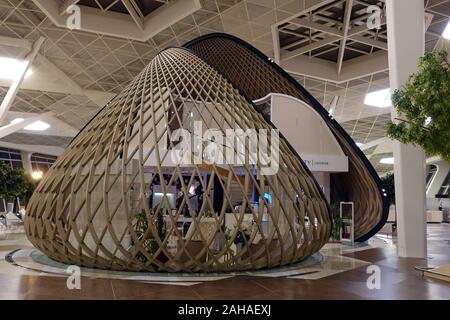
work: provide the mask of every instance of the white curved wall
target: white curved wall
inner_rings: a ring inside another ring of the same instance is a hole
[[[437,162],[431,163],[437,166],[437,171],[432,180],[427,190],[426,189],[427,194],[427,198],[434,198],[436,194],[438,194],[439,190],[441,187],[447,175],[450,170],[450,164],[442,160]]]
[[[296,98],[287,95],[279,94],[271,94],[268,96],[255,102],[257,105],[270,100],[271,106],[271,120],[302,158],[311,171],[316,172],[348,172],[348,159],[345,155],[335,137],[323,119],[311,106]]]

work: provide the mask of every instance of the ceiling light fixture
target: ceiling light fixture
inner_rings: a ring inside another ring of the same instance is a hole
[[[390,89],[389,88],[387,89],[381,90],[373,92],[367,94],[365,98],[364,104],[375,107],[382,108],[390,107],[392,106]]]
[[[41,121],[36,121],[27,126],[24,127],[25,130],[34,131],[44,131],[51,127],[50,126],[48,123]],[[10,123],[12,124],[16,124],[24,121],[24,119],[22,118],[15,118],[17,119],[13,119]]]
[[[1,57],[0,58],[0,78],[3,79],[13,80],[17,78],[21,75],[23,71],[26,67],[26,63],[27,62],[16,59]],[[31,69],[28,69],[25,75],[25,78],[29,77],[32,73],[33,73]]]
[[[394,158],[392,157],[388,158],[384,158],[380,160],[380,163],[383,164],[394,164]]]
[[[12,124],[16,124],[21,122],[25,120],[22,118],[15,118],[17,119],[13,119],[10,123]]]
[[[450,20],[447,25],[447,26],[442,34],[442,36],[446,39],[450,40]]]
[[[43,172],[41,171],[33,171],[31,175],[31,177],[35,180],[41,180],[43,176]]]
[[[50,126],[49,124],[41,121],[37,121],[29,125],[24,128],[25,130],[34,131],[44,131],[51,127]]]

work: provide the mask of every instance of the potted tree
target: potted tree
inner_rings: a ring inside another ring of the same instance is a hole
[[[153,235],[148,231],[150,227],[146,212],[143,209],[135,215],[136,223],[135,221],[134,231],[138,239],[139,240],[143,241],[143,248],[149,253],[153,255],[157,253],[160,248],[159,244],[155,237],[158,237],[162,242],[164,239],[166,234],[165,225],[162,213],[158,213],[156,217],[155,226],[157,230],[157,235]],[[158,254],[155,258],[164,263],[168,261],[167,257],[162,250]],[[147,257],[141,252],[137,252],[137,258],[144,263],[147,262]],[[155,213],[151,213],[151,215]]]
[[[330,207],[332,215],[333,222],[332,231],[331,242],[336,243],[341,241],[341,231],[344,226],[343,220],[340,216],[340,212],[338,208],[334,203]]]

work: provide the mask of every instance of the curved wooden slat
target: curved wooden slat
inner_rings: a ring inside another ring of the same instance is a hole
[[[214,33],[195,39],[183,46],[190,49],[238,87],[245,96],[252,100],[260,99],[271,93],[277,93],[286,94],[300,99],[310,105],[320,114],[334,134],[349,159],[349,173],[332,174],[332,178],[335,189],[341,192],[333,199],[337,202],[342,201],[349,201],[354,202],[355,210],[355,241],[365,241],[377,233],[386,222],[388,215],[388,204],[381,186],[380,180],[372,165],[346,132],[328,113],[315,98],[287,73],[270,59],[258,50],[242,40],[227,34]]]

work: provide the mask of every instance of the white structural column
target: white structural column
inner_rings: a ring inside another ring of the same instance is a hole
[[[394,166],[398,233],[398,253],[400,257],[421,258],[426,258],[427,253],[426,234],[425,191],[425,157],[422,149],[409,145],[405,145],[394,141],[394,154],[395,162]],[[417,71],[417,61],[424,54],[425,40],[424,0],[386,0],[387,14],[389,61],[391,90],[400,88],[404,85],[410,75]],[[396,112],[392,109],[392,118],[398,118]]]
[[[31,156],[32,154],[33,153],[22,150],[21,153],[22,162],[24,170],[29,174],[32,174],[33,172],[31,160]]]

